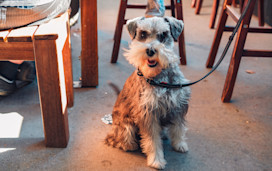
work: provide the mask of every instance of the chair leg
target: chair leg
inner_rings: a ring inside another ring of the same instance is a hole
[[[182,65],[186,65],[187,61],[186,63],[186,58],[185,43],[184,32],[184,28],[181,34],[178,39],[179,48],[180,62]],[[182,0],[176,0],[176,5],[177,15],[177,19],[182,20],[183,20]]]
[[[38,82],[40,99],[43,121],[45,137],[46,147],[56,147],[63,148],[67,146],[69,138],[69,132],[67,110],[67,103],[66,90],[64,76],[64,71],[62,70],[63,62],[61,53],[57,53],[58,48],[56,40],[34,40],[34,45],[36,66]]]
[[[198,0],[196,6],[195,14],[199,14],[202,6],[203,0]]]
[[[258,3],[258,12],[259,26],[264,26],[264,0],[259,0]]]
[[[231,5],[232,1],[233,0],[226,0],[224,3],[220,18],[219,23],[217,27],[214,39],[212,45],[207,62],[206,63],[206,67],[211,69],[214,63],[219,46],[222,36],[224,29],[228,16],[226,12],[226,5]]]
[[[213,3],[211,17],[209,26],[210,28],[214,28],[215,23],[218,9],[219,5],[219,0],[214,0]]]
[[[174,0],[171,0],[171,11],[172,17],[176,18],[175,17],[175,4]]]
[[[114,39],[113,51],[112,52],[111,63],[116,63],[118,58],[119,51],[121,38],[122,34],[123,26],[125,23],[125,14],[127,6],[127,0],[120,0],[120,4],[118,17],[116,26],[115,30]]]
[[[71,50],[70,45],[70,26],[68,22],[67,24],[67,35],[65,43],[63,49],[62,53],[63,57],[63,61],[64,65],[63,64],[64,69],[65,79],[66,90],[67,100],[67,105],[68,107],[72,107],[74,103],[73,83],[73,79],[72,64]]]
[[[233,0],[232,3],[232,4],[236,9],[237,5],[236,0]]]
[[[196,1],[198,0],[192,0],[191,3],[191,7],[194,8],[196,7],[196,3],[198,3]]]
[[[241,24],[241,25],[237,34],[237,39],[235,43],[233,53],[231,59],[231,60],[226,78],[224,88],[221,99],[224,102],[229,102],[231,98],[236,79],[240,63],[241,60],[244,47],[248,31],[248,29],[253,11],[256,0],[252,0],[247,13]],[[248,0],[246,0],[245,3],[246,5],[248,2]]]
[[[244,0],[239,0],[240,13],[242,13],[244,5]]]

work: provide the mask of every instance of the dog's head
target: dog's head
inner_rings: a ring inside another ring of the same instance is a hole
[[[145,77],[150,78],[154,77],[159,74],[162,70],[168,68],[169,64],[174,63],[179,61],[179,57],[173,53],[174,41],[178,41],[177,40],[183,29],[183,22],[172,17],[154,17],[150,18],[138,17],[127,22],[127,28],[132,39],[132,42],[128,51],[127,49],[125,54],[124,54],[129,62],[137,68],[139,68]]]

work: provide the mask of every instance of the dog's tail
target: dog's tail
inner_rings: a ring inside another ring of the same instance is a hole
[[[108,82],[109,86],[114,90],[117,95],[121,94],[120,93],[120,88],[115,84],[111,82]]]

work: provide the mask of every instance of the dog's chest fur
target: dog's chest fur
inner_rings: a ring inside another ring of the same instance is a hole
[[[113,121],[118,117],[120,121],[119,117],[124,118],[135,120],[132,122],[137,122],[138,118],[156,118],[161,120],[162,124],[167,123],[178,114],[181,115],[186,113],[187,109],[188,100],[190,96],[190,89],[186,87],[187,88],[164,88],[150,85],[144,78],[137,75],[137,70],[127,80],[123,89],[120,93],[116,102],[113,112]],[[175,65],[171,65],[170,67],[154,78],[154,80],[161,82],[166,82],[172,84],[179,84],[187,82],[183,75],[179,69],[179,67]],[[137,115],[142,115],[141,117],[135,116]],[[137,118],[137,120],[133,119]]]

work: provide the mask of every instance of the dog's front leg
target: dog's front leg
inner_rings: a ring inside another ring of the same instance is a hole
[[[143,150],[143,154],[144,152],[147,156],[147,165],[154,168],[159,169],[164,169],[166,164],[164,157],[162,142],[160,134],[161,130],[161,126],[159,124],[157,120],[152,119],[151,124],[148,126],[143,124],[140,128],[140,132],[142,140],[141,141],[141,146]]]
[[[185,134],[187,130],[187,129],[184,124],[185,123],[179,122],[177,122],[173,124],[169,127],[169,135],[172,143],[172,147],[175,149],[173,150],[184,153],[188,151],[188,146],[186,142],[186,139]]]

